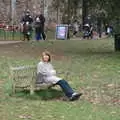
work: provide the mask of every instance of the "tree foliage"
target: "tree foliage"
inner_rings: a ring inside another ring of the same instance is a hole
[[[81,0],[53,0],[52,4],[55,10],[58,10],[59,8],[59,10],[62,14],[62,19],[64,22],[68,22],[71,18],[75,18],[77,15],[77,9],[78,11],[80,4],[81,6]]]
[[[82,9],[78,6],[83,5],[85,4],[87,6],[83,6],[86,8],[83,8],[83,10],[86,9],[86,16],[90,14],[91,15],[95,16],[96,17],[102,17],[102,19],[114,21],[113,20],[120,17],[120,11],[119,13],[120,8],[120,4],[119,0],[53,0],[53,6],[56,8],[60,8],[61,10],[62,13],[63,11],[63,17],[66,13],[67,15],[70,14],[70,17],[74,17],[77,16],[77,9]],[[84,12],[83,16],[85,14]],[[83,1],[83,4],[82,3]]]
[[[119,0],[90,0],[88,1],[89,3],[89,8],[92,14],[94,14],[98,15],[102,13],[103,14],[105,15],[103,16],[109,20],[113,20],[120,17],[120,11],[119,13],[120,8],[120,4]]]

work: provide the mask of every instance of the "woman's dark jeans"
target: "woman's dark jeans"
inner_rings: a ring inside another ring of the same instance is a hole
[[[59,80],[61,81],[57,82],[57,86],[58,84],[60,86],[67,97],[71,97],[74,92],[72,88],[70,86],[67,81],[63,80]]]

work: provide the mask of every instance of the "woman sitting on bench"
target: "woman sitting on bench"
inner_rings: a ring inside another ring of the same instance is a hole
[[[45,83],[50,83],[54,85],[59,85],[62,89],[65,94],[69,99],[71,101],[78,100],[79,98],[82,94],[83,93],[78,93],[74,92],[72,88],[70,86],[67,81],[63,80],[63,79],[56,76],[56,72],[53,67],[51,63],[50,64],[51,60],[51,56],[49,52],[43,52],[42,56],[42,60],[38,63],[37,68],[37,74],[41,74],[43,77]]]

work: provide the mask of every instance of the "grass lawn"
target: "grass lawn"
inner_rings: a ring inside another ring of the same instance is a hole
[[[28,120],[49,120],[47,119],[54,120],[120,120],[120,69],[119,65],[120,57],[120,52],[114,52],[114,43],[113,39],[104,39],[102,40],[87,40],[79,41],[73,40],[69,41],[47,41],[23,43],[7,45],[0,45],[0,106],[0,120],[23,120],[21,119]],[[78,101],[72,102],[62,101],[63,95],[60,89],[56,87],[50,90],[45,90],[37,92],[31,97],[27,91],[22,92],[18,91],[16,95],[11,95],[11,83],[9,79],[9,65],[16,66],[22,65],[37,64],[39,61],[39,55],[45,48],[51,51],[54,58],[53,63],[56,69],[64,71],[70,71],[70,75],[68,77],[68,81],[75,90],[83,93],[83,96]]]
[[[8,41],[13,40],[17,40],[15,41],[19,40],[23,40],[23,34],[22,33],[18,31],[19,32],[13,31],[15,32],[11,31],[5,31],[0,29],[0,40],[10,40]],[[47,36],[47,38],[51,39],[55,39],[55,31],[51,30],[49,30],[45,31],[45,32]],[[35,39],[35,31],[33,31],[31,37],[31,39]]]

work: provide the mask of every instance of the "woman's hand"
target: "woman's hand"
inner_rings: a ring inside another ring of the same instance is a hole
[[[51,70],[51,74],[54,75],[56,75],[56,71],[55,70]]]

